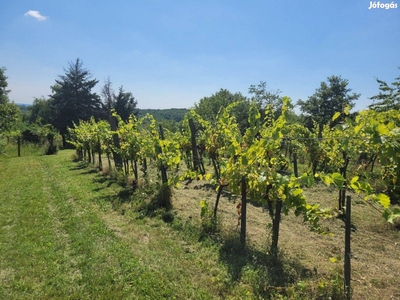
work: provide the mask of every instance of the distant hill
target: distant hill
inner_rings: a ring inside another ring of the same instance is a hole
[[[28,108],[32,105],[30,104],[24,104],[16,103],[16,104],[20,109],[22,113],[26,113],[28,112]]]
[[[189,112],[189,110],[185,108],[173,108],[169,109],[139,109],[138,118],[142,117],[148,113],[152,115],[157,120],[155,121],[162,122],[168,120],[172,120],[178,122],[179,122],[183,119],[185,114]]]
[[[185,114],[189,112],[189,110],[185,108],[172,108],[170,109],[138,109],[138,118],[142,117],[148,113],[152,115],[158,122],[169,121],[173,120],[171,121],[179,122],[183,119]],[[27,113],[28,109],[31,105],[29,104],[24,104],[16,103],[19,107],[23,113]]]

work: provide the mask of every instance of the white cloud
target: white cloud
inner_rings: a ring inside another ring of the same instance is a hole
[[[40,21],[43,21],[49,18],[49,17],[41,15],[39,11],[30,10],[23,15],[25,16],[32,17]]]

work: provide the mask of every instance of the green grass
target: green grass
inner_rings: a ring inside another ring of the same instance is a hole
[[[5,138],[0,137],[0,160],[3,156],[3,158],[8,157],[18,157],[18,148],[17,143],[15,138],[10,138],[10,142],[7,142],[7,139]],[[43,154],[43,147],[39,145],[36,145],[32,143],[25,142],[21,142],[20,155],[22,157],[30,156],[35,155],[39,155]]]
[[[57,156],[36,156],[5,158],[1,159],[0,196],[1,201],[0,210],[1,215],[0,224],[0,299],[132,299],[183,298],[209,299],[215,297],[206,288],[186,279],[190,270],[184,269],[191,259],[185,257],[185,249],[174,241],[163,241],[162,232],[147,231],[145,227],[153,228],[148,224],[137,229],[136,235],[145,234],[150,235],[150,240],[157,239],[157,243],[148,243],[144,252],[132,251],[132,247],[144,248],[138,244],[138,240],[122,238],[115,233],[120,229],[112,229],[106,224],[104,215],[94,207],[93,203],[116,195],[120,188],[114,185],[104,189],[101,183],[95,181],[96,174],[88,172],[81,166],[70,163],[71,151],[63,151]],[[172,266],[175,270],[170,267],[165,259],[173,259]],[[182,263],[179,267],[175,261],[182,257]]]

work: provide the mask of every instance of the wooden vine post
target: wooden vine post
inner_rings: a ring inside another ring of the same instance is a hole
[[[20,152],[21,148],[21,139],[19,135],[18,135],[17,139],[18,149],[18,157],[22,156],[21,155],[21,150]]]
[[[282,204],[282,200],[280,199],[276,201],[275,213],[274,214],[272,228],[272,239],[271,250],[272,254],[276,256],[278,252],[278,247],[279,231],[281,218]]]
[[[242,176],[241,183],[241,198],[242,202],[241,211],[241,224],[240,241],[243,246],[245,246],[246,236],[246,214],[247,194],[247,184],[246,177],[244,176]]]
[[[344,268],[344,288],[346,296],[346,299],[351,299],[351,287],[350,283],[351,279],[351,261],[350,263],[351,255],[350,243],[351,229],[351,196],[347,196],[346,199],[346,214],[345,235],[345,247]]]
[[[222,193],[223,188],[228,186],[228,184],[224,184],[220,182],[218,189],[217,197],[216,200],[214,208],[213,215],[214,220],[216,220],[217,216],[217,212],[219,203],[220,197]]]
[[[294,173],[295,177],[299,177],[298,172],[297,156],[297,152],[294,152],[293,155],[293,161]]]
[[[345,206],[346,196],[346,181],[345,181],[343,185],[342,189],[339,190],[338,209],[343,212],[345,212],[344,211],[343,207]],[[346,180],[346,175],[348,166],[350,160],[345,151],[343,151],[342,156],[343,154],[344,163],[343,167],[340,168],[340,172],[344,179]]]
[[[113,132],[114,132],[112,136],[113,137],[113,141],[114,147],[118,150],[116,151],[112,150],[113,155],[114,159],[115,166],[118,171],[122,170],[122,164],[123,166],[122,159],[122,158],[119,152],[120,148],[120,142],[118,134],[116,132],[118,127],[117,126],[117,118],[113,116],[111,116],[110,119],[110,127]]]
[[[102,155],[101,147],[101,143],[99,135],[97,137],[97,143],[98,157],[99,155],[98,160],[98,166],[100,171],[104,170],[103,169],[102,162],[101,153]]]
[[[160,165],[160,169],[162,181],[163,184],[167,184],[168,180],[167,175],[167,171],[165,166],[161,163]],[[161,140],[164,140],[164,133],[163,128],[160,124],[159,127],[159,135]],[[158,150],[160,154],[161,152],[162,154],[162,150],[160,146]]]
[[[197,172],[199,171],[202,173],[204,173],[201,167],[199,153],[197,148],[196,139],[196,132],[194,122],[192,118],[191,118],[187,121],[189,121],[189,126],[191,134],[191,145],[192,149],[193,165],[193,170]]]

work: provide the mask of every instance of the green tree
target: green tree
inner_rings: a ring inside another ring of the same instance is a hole
[[[137,116],[138,112],[136,109],[137,103],[131,92],[125,92],[123,88],[123,86],[122,85],[119,89],[118,93],[115,98],[114,107],[115,110],[120,117],[126,122],[128,121],[130,116],[133,115]]]
[[[248,92],[252,95],[251,100],[255,102],[259,108],[261,115],[262,119],[264,119],[265,111],[268,106],[274,115],[274,119],[280,116],[282,108],[283,103],[282,98],[278,95],[282,92],[279,90],[273,91],[268,89],[266,82],[261,81],[258,85],[251,85]]]
[[[7,81],[7,77],[5,74],[6,69],[5,67],[1,67],[0,70],[0,104],[4,104],[9,102],[8,95],[8,94],[10,91],[11,90],[7,90],[8,83]]]
[[[99,96],[91,91],[99,81],[92,78],[92,74],[87,70],[82,67],[82,63],[78,58],[74,63],[70,62],[68,69],[64,69],[66,75],[59,75],[55,85],[51,87],[52,91],[51,100],[51,107],[54,109],[55,117],[52,123],[57,130],[62,134],[64,145],[66,147],[65,136],[68,132],[66,127],[72,127],[73,122],[78,123],[79,120],[89,120],[91,116],[98,118],[101,113],[101,102]]]
[[[354,101],[359,98],[360,94],[350,93],[352,90],[348,88],[348,80],[343,79],[339,76],[334,76],[334,75],[327,78],[327,82],[321,82],[320,86],[313,95],[309,97],[306,101],[299,100],[297,104],[302,112],[305,124],[308,128],[313,129],[313,122],[315,122],[319,125],[318,132],[320,136],[324,125],[328,124],[332,127],[343,121],[344,114],[334,121],[330,121],[336,112],[342,112],[347,107],[353,108],[355,104]]]
[[[111,118],[111,111],[114,107],[114,103],[115,93],[112,87],[112,81],[111,83],[109,76],[105,81],[105,82],[101,90],[101,97],[103,101],[102,103],[103,113],[103,118],[107,120]]]
[[[32,124],[33,123],[39,123],[43,125],[52,123],[54,119],[54,113],[55,115],[54,109],[52,105],[52,98],[46,99],[43,97],[41,98],[35,98],[32,105],[28,108],[29,113],[28,122]]]
[[[372,97],[370,99],[377,102],[370,105],[369,108],[378,111],[387,111],[391,109],[400,110],[400,76],[394,79],[395,80],[390,87],[385,81],[379,80],[377,77],[376,80],[379,85],[379,90],[380,90],[379,94]]]
[[[105,82],[102,88],[101,94],[103,102],[103,119],[110,119],[110,112],[113,108],[119,116],[126,122],[128,121],[130,116],[133,115],[138,116],[138,110],[136,109],[137,105],[137,101],[133,96],[131,92],[125,92],[122,85],[119,89],[116,95],[114,91],[109,77]]]
[[[15,130],[17,130],[19,126],[20,128],[21,123],[20,116],[20,110],[18,106],[16,104],[12,103],[3,103],[5,104],[0,104],[0,134],[5,133],[10,133]]]
[[[19,107],[15,104],[10,102],[8,94],[11,90],[7,90],[8,83],[7,81],[7,77],[5,74],[6,68],[1,66],[0,71],[0,134],[5,133],[10,133],[17,128],[20,124],[20,111]]]
[[[240,93],[233,94],[226,89],[221,89],[216,93],[209,97],[205,97],[201,99],[198,103],[195,103],[194,110],[203,118],[211,123],[215,123],[216,117],[221,108],[225,108],[230,104],[236,102],[240,103],[232,109],[232,114],[236,119],[236,120],[239,125],[240,131],[243,133],[248,126],[249,105],[249,100],[244,96]]]
[[[267,108],[272,112],[272,116],[275,120],[282,114],[283,99],[280,95],[281,91],[279,90],[272,90],[268,89],[266,82],[260,81],[259,85],[251,85],[248,91],[251,96],[250,100],[255,102],[260,111],[261,119],[265,121],[265,113]],[[301,122],[300,118],[293,110],[294,107],[291,103],[289,106],[287,123],[299,123]]]

